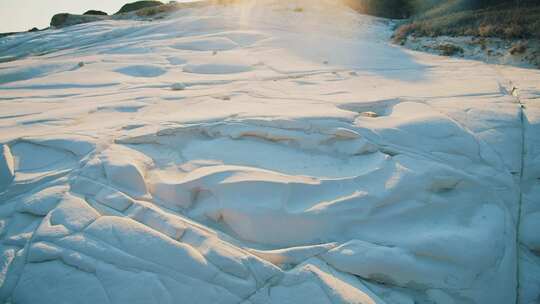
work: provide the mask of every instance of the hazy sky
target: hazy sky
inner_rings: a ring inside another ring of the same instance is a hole
[[[123,4],[136,0],[0,0],[0,32],[25,31],[33,27],[43,28],[48,26],[53,15],[57,13],[65,12],[81,14],[90,9],[102,10],[110,14],[117,12]]]

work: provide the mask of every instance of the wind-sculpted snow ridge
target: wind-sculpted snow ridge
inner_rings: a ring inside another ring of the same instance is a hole
[[[1,234],[0,293],[1,303],[363,303],[393,304],[426,303],[537,303],[540,298],[539,182],[540,140],[538,101],[540,97],[540,72],[411,52],[387,43],[391,24],[386,20],[363,16],[327,1],[246,1],[239,4],[186,9],[164,19],[149,21],[105,21],[0,39],[0,58],[23,58],[0,64],[0,227]]]

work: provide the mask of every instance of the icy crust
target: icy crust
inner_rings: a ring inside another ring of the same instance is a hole
[[[356,14],[326,1],[296,1],[291,3],[262,1],[187,10],[169,18],[147,22],[129,20],[78,25],[60,30],[12,36],[1,41],[0,57],[23,58],[36,51],[42,55],[0,64],[0,136],[0,302],[13,303],[370,303],[515,303],[536,303],[539,292],[538,184],[539,118],[534,102],[540,97],[540,73],[409,52],[383,42],[391,32],[386,21]]]

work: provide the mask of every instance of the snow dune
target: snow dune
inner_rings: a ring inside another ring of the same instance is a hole
[[[388,44],[391,24],[385,20],[359,15],[331,1],[266,1],[186,9],[172,16],[151,22],[138,20],[104,21],[55,30],[11,36],[0,40],[0,58],[20,58],[0,63],[0,224],[1,230],[0,299],[6,303],[382,303],[390,304],[439,303],[536,303],[540,294],[539,187],[540,111],[536,102],[540,96],[540,72],[416,53]]]

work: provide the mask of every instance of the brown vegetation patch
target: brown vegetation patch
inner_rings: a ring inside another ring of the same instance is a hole
[[[509,53],[512,55],[517,55],[524,54],[527,50],[527,43],[521,41],[516,43],[510,48]]]

